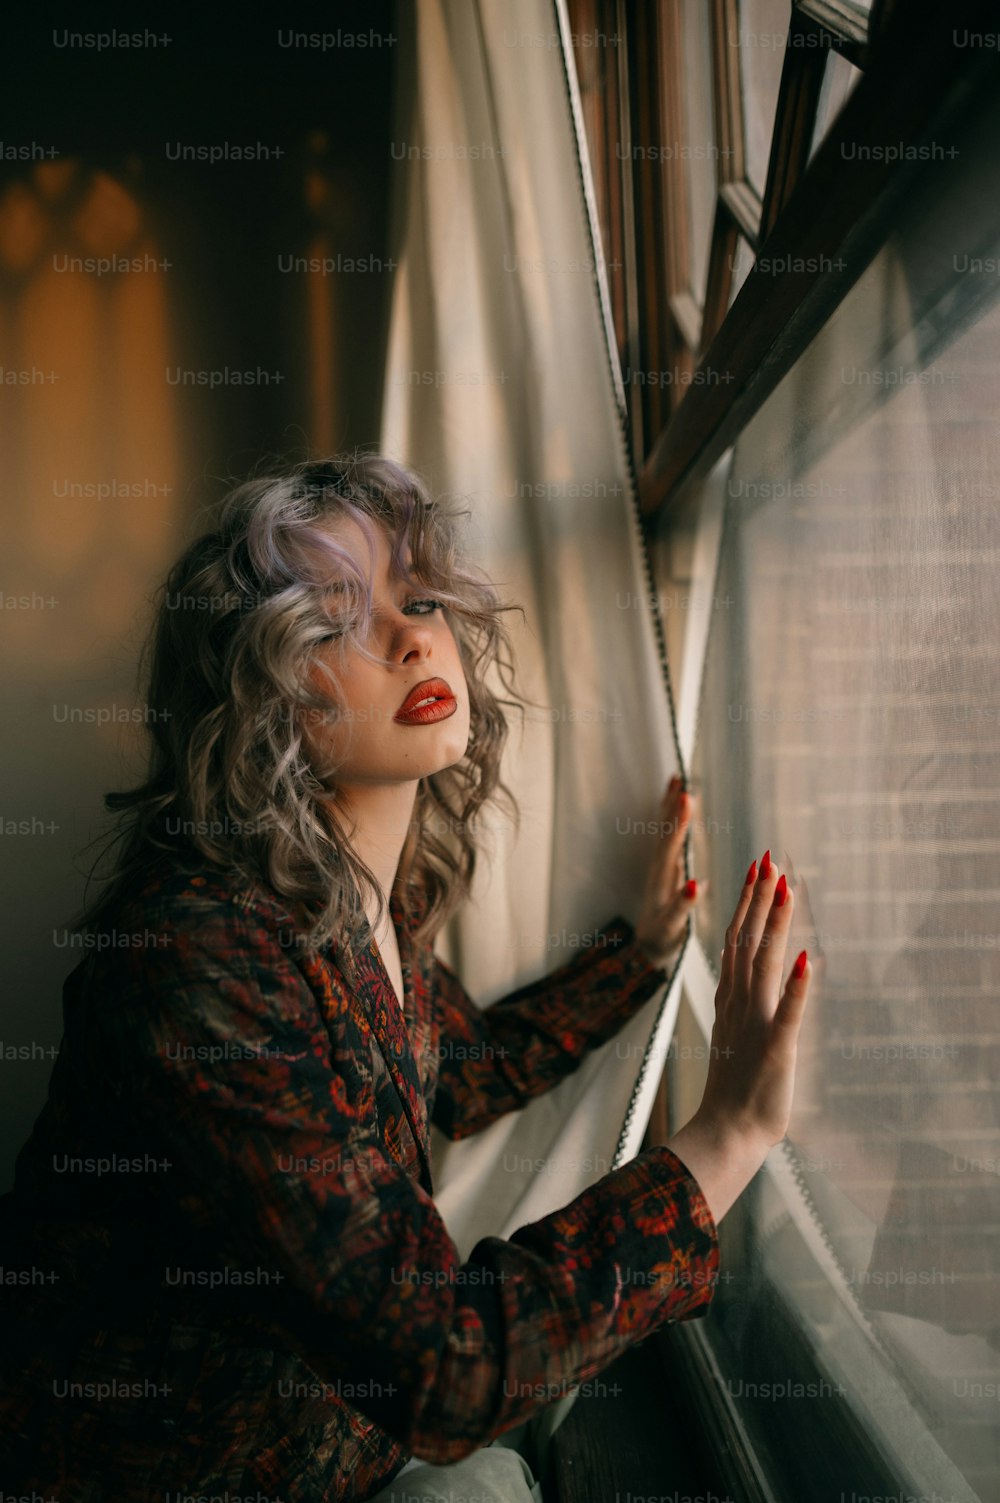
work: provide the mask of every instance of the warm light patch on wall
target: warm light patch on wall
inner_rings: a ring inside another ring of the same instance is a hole
[[[170,355],[167,257],[152,237],[142,207],[141,162],[131,160],[124,180],[74,160],[44,163],[0,191],[0,328],[4,379],[0,395],[0,433],[6,465],[5,550],[0,588],[7,594],[58,600],[56,606],[3,612],[7,663],[16,674],[102,663],[142,619],[149,594],[177,550],[179,454],[175,399],[164,379]]]
[[[333,420],[338,404],[336,391],[333,329],[335,320],[335,312],[329,279],[317,270],[307,273],[307,308],[306,325],[309,337],[310,392],[312,405],[310,430],[314,444],[319,452],[331,452],[337,447]],[[332,255],[330,236],[325,233],[314,238],[307,247],[306,254],[311,261],[315,258],[321,262]]]

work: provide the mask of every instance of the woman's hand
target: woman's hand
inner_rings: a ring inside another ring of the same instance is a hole
[[[647,876],[641,913],[635,925],[636,940],[652,965],[668,970],[685,935],[688,916],[692,911],[699,895],[699,885],[693,878],[686,883],[684,875],[684,842],[698,795],[684,791],[681,779],[675,774],[662,797],[660,813],[664,833]]]
[[[758,874],[755,861],[750,867],[726,939],[716,997],[708,1076],[701,1104],[692,1119],[668,1143],[696,1178],[716,1221],[720,1220],[787,1130],[792,1105],[798,1036],[809,989],[810,971],[804,951],[782,989],[782,977],[795,897],[766,852]]]

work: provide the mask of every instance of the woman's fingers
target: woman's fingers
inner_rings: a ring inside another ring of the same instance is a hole
[[[720,985],[727,994],[733,983],[741,927],[754,894],[757,871],[757,863],[755,859],[748,870],[732,921],[726,932],[724,948],[721,959]]]
[[[777,869],[770,859],[770,852],[766,851],[761,861],[751,901],[742,925],[737,945],[736,968],[735,974],[742,986],[745,995],[749,997],[754,963],[761,941],[779,879]]]
[[[794,1039],[804,1014],[812,973],[807,951],[801,951],[796,959],[775,1013],[775,1024],[777,1028],[788,1033]]]
[[[776,882],[770,906],[767,912],[763,933],[755,954],[751,971],[751,989],[750,1002],[770,1021],[773,1017],[777,1008],[794,903],[794,897],[783,874]]]
[[[804,1013],[812,973],[804,950],[796,962],[782,990],[782,975],[794,911],[794,898],[785,878],[767,859],[760,873],[751,862],[726,939],[712,1037],[716,1051],[710,1064],[700,1113],[715,1135],[732,1127],[773,1145],[786,1133],[792,1106],[798,1034]]]
[[[665,951],[671,950],[683,940],[687,931],[688,916],[691,908],[691,899],[685,895],[684,889],[680,889],[660,912],[658,922],[662,945]]]
[[[651,873],[652,895],[658,904],[666,904],[672,900],[683,879],[683,861],[684,843],[694,806],[695,795],[685,792],[679,778],[669,783],[661,804],[663,819],[670,833],[660,849]]]
[[[689,915],[708,884],[707,880],[685,882],[684,861],[684,843],[696,805],[697,794],[685,791],[682,780],[675,775],[669,782],[661,800],[662,835],[647,873],[641,912],[636,924],[636,933],[648,957],[658,964],[663,964],[686,933]]]

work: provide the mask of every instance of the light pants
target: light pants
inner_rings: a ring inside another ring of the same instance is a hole
[[[541,1474],[544,1470],[551,1436],[572,1407],[576,1395],[569,1395],[543,1408],[530,1420],[506,1432],[489,1445],[452,1464],[439,1465],[412,1458],[386,1487],[373,1496],[367,1503],[545,1503],[534,1468]]]
[[[425,1463],[412,1458],[390,1484],[372,1497],[368,1503],[544,1503],[540,1486],[535,1480],[527,1461],[515,1450],[494,1443],[473,1453],[459,1461],[448,1465]]]

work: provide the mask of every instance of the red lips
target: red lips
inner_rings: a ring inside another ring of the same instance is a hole
[[[440,705],[440,710],[444,710],[447,706],[456,703],[449,684],[441,678],[430,678],[416,685],[409,693],[394,718],[409,718],[419,705],[422,711],[431,711],[434,705]],[[424,700],[431,700],[432,704],[422,705]]]

